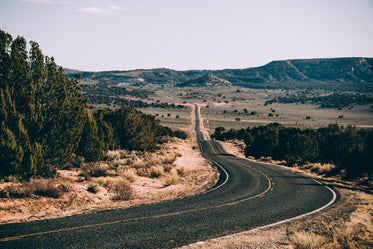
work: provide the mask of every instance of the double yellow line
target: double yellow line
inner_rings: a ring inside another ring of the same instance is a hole
[[[267,192],[271,190],[272,184],[271,179],[267,175],[260,171],[248,165],[246,165],[240,162],[236,162],[255,171],[262,175],[267,179],[268,183],[268,188],[260,194],[236,201],[213,206],[206,207],[176,212],[151,216],[128,219],[115,221],[107,222],[75,227],[60,229],[28,234],[4,238],[0,238],[0,242],[12,241],[21,239],[23,238],[35,236],[55,233],[67,231],[71,231],[81,229],[110,225],[135,221],[141,220],[152,219],[167,217],[179,215],[189,213],[201,211],[218,208],[236,205],[249,200],[260,197],[264,196]],[[208,142],[213,152],[217,154],[210,142]],[[218,155],[219,157],[223,158],[222,156]]]

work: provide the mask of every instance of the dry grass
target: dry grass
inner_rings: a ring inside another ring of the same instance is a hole
[[[132,168],[128,169],[126,169],[123,174],[123,177],[127,180],[131,182],[134,182],[135,181],[136,173],[137,175],[136,169]]]
[[[92,177],[96,177],[107,176],[108,174],[108,167],[106,166],[95,163],[86,163],[88,164],[84,164],[81,168],[82,171],[80,175],[81,176],[85,177],[85,179],[89,179]]]
[[[64,182],[60,185],[60,189],[61,188],[63,192],[72,192],[74,189],[73,185],[69,182],[66,181]]]
[[[362,249],[373,248],[373,224],[372,220],[373,206],[373,198],[372,194],[349,190],[339,189],[340,196],[340,200],[328,209],[304,219],[298,220],[265,230],[234,235],[224,238],[219,238],[186,247],[192,249],[242,248],[279,249],[301,248],[314,249],[318,248],[327,249]]]
[[[104,187],[108,187],[114,184],[116,180],[115,178],[111,177],[99,177],[94,181],[100,185]]]
[[[19,184],[13,184],[6,187],[0,190],[0,197],[15,198],[19,198],[30,197],[34,195],[47,197],[58,198],[63,195],[64,192],[70,192],[65,190],[63,185],[56,185],[53,180],[37,179],[32,179],[31,181]]]
[[[157,178],[163,175],[164,173],[164,168],[161,166],[152,166],[152,168],[151,166],[149,170],[148,168],[148,175],[153,178]]]
[[[306,232],[302,231],[298,232],[296,232],[290,237],[290,241],[291,241],[294,248],[297,249],[316,249],[320,248],[328,242],[328,240],[326,237],[313,233]]]
[[[163,185],[165,187],[179,183],[180,179],[179,181],[179,176],[177,174],[173,173],[169,174],[171,175],[166,176],[164,180]]]
[[[121,159],[121,155],[119,150],[114,150],[116,151],[108,151],[106,157],[107,157],[107,161],[112,161]]]
[[[130,181],[122,180],[118,180],[112,185],[110,190],[114,195],[112,199],[115,200],[130,200],[133,194],[132,188],[129,182]]]
[[[329,173],[335,169],[337,167],[333,164],[332,164],[324,163],[326,164],[316,163],[309,163],[303,166],[302,167],[302,168],[309,169],[313,172],[314,172],[320,175],[324,175]]]

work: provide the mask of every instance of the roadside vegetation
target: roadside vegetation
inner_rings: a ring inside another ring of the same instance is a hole
[[[117,150],[111,150],[107,152],[103,160],[96,162],[85,162],[83,157],[78,156],[64,168],[57,170],[57,175],[53,179],[37,177],[33,177],[28,181],[21,181],[15,177],[9,177],[6,181],[2,180],[0,183],[0,198],[4,198],[1,202],[1,210],[5,211],[7,206],[3,201],[10,200],[9,206],[18,199],[25,199],[26,204],[41,201],[45,198],[44,202],[49,204],[51,203],[63,210],[71,210],[76,209],[78,203],[91,203],[103,201],[106,203],[112,202],[133,201],[137,203],[137,199],[146,193],[139,192],[139,185],[142,186],[150,184],[158,189],[163,189],[167,192],[167,187],[178,184],[191,174],[191,172],[186,172],[183,166],[176,166],[175,161],[182,156],[172,144],[183,141],[175,138],[175,141],[162,144],[155,150],[151,152],[143,151]],[[21,208],[25,211],[17,211],[21,214],[25,212],[27,205]],[[162,196],[154,196],[153,199],[161,198],[165,198]],[[31,210],[35,215],[38,214],[38,210]]]
[[[295,166],[300,166],[306,168],[323,175],[340,175],[345,179],[358,178],[365,179],[367,185],[372,180],[373,172],[373,161],[371,157],[373,153],[373,129],[358,129],[353,126],[342,127],[337,124],[331,124],[327,127],[316,129],[305,129],[286,127],[277,123],[273,123],[268,125],[236,130],[232,129],[227,131],[222,127],[216,128],[212,137],[219,140],[224,140],[237,139],[245,142],[245,156],[258,159],[263,158],[271,159],[282,161],[284,165]]]
[[[269,105],[275,103],[302,103],[300,104],[310,103],[321,106],[319,108],[339,108],[348,107],[353,108],[353,105],[366,105],[373,104],[373,98],[372,94],[356,93],[336,93],[334,92],[321,95],[319,93],[305,90],[307,91],[301,91],[296,94],[291,95],[287,94],[286,96],[274,98],[265,102],[265,105]]]
[[[21,180],[28,180],[37,176],[48,178],[56,175],[57,171],[71,164],[75,157],[84,157],[85,162],[96,162],[103,159],[108,151],[122,149],[145,151],[152,151],[156,149],[158,143],[166,142],[168,137],[175,137],[186,138],[186,134],[181,131],[174,131],[169,128],[161,126],[154,116],[144,114],[133,108],[123,107],[115,111],[105,110],[99,110],[94,113],[89,113],[87,100],[83,97],[79,83],[80,76],[78,74],[72,79],[65,76],[63,68],[57,65],[53,58],[45,57],[36,42],[30,42],[31,49],[27,52],[27,44],[25,38],[18,36],[14,41],[10,34],[0,30],[0,134],[0,179],[8,180],[14,178]]]

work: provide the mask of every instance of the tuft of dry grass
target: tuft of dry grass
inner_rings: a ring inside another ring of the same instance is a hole
[[[26,190],[26,192],[31,192],[31,193],[36,195],[50,197],[55,198],[59,198],[63,193],[64,192],[62,188],[54,183],[53,180],[38,179],[34,179],[24,185],[24,187]]]
[[[146,158],[145,164],[147,168],[154,166],[161,165],[163,160],[163,158],[157,155],[154,155],[154,157],[148,158]]]
[[[163,167],[159,166],[152,166],[148,171],[148,175],[153,178],[157,178],[163,175],[164,173],[164,171]]]
[[[165,187],[179,183],[179,176],[176,174],[175,173],[171,173],[171,174],[166,176],[164,180],[163,185]]]
[[[107,161],[113,161],[121,159],[121,155],[120,151],[116,150],[114,151],[108,151],[106,155]]]
[[[326,237],[310,232],[298,231],[300,232],[295,232],[290,238],[290,242],[291,240],[292,244],[295,249],[316,249],[320,248],[328,242],[328,240]]]
[[[107,187],[108,187],[114,184],[116,180],[115,178],[111,177],[99,177],[96,179],[96,183],[97,183],[102,186]]]
[[[88,180],[92,177],[108,176],[108,167],[106,166],[100,165],[96,163],[88,163],[81,167],[81,169],[82,171],[79,176],[81,176],[86,177],[84,178]]]
[[[322,226],[317,230],[313,232],[299,231],[301,232],[295,232],[293,236],[290,236],[290,240],[294,247],[295,248],[323,248],[350,249],[371,248],[373,245],[373,222],[372,218],[373,206],[373,196],[361,192],[357,194],[361,201],[356,206],[356,210],[352,212],[348,218],[342,218],[336,221],[322,222]]]
[[[111,187],[111,191],[114,195],[112,199],[115,200],[130,200],[133,195],[133,191],[129,181],[123,180],[117,180]]]
[[[31,179],[31,181],[20,184],[15,184],[9,185],[3,189],[0,190],[0,197],[13,198],[19,198],[30,197],[34,195],[43,196],[47,197],[58,198],[63,195],[63,193],[69,191],[65,191],[63,184],[57,186],[52,180],[38,179]]]
[[[21,198],[30,196],[30,193],[27,193],[24,188],[23,188],[19,185],[12,184],[12,185],[7,186],[4,188],[0,190],[0,197],[5,198]]]
[[[327,174],[334,170],[337,167],[333,164],[325,163],[326,164],[316,163],[309,163],[305,165],[304,164],[303,168],[310,169],[311,171],[321,175]]]
[[[134,182],[135,181],[135,177],[137,173],[136,170],[137,169],[131,168],[130,169],[126,169],[123,174],[123,177],[127,180],[131,182]]]
[[[175,161],[177,156],[176,153],[172,153],[172,154],[165,155],[162,161],[162,164],[171,164]]]
[[[60,189],[61,188],[63,192],[72,192],[74,189],[73,185],[69,182],[66,181],[64,182],[60,185]]]

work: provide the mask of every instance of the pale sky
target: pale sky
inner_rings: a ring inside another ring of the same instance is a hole
[[[25,37],[27,41],[33,40],[38,42],[45,55],[53,56],[58,64],[64,67],[90,71],[168,68],[179,70],[241,68],[261,66],[273,60],[315,58],[346,57],[373,57],[373,0],[0,0],[0,29],[10,33],[15,39],[18,34]]]

